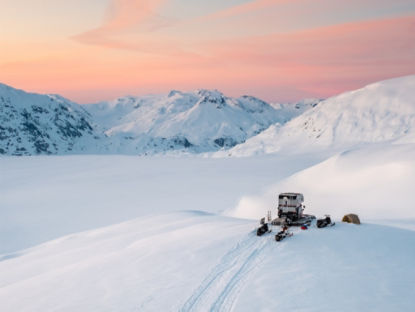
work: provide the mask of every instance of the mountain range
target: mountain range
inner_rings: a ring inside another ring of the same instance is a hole
[[[283,124],[317,104],[320,100],[310,100],[292,104],[270,104],[251,96],[243,96],[239,98],[228,97],[216,90],[198,90],[190,92],[171,91],[168,95],[128,96],[111,101],[82,105],[77,104],[58,95],[44,95],[29,93],[0,84],[0,153],[8,155],[67,154],[151,154],[182,151],[193,153],[212,152],[233,147],[260,133],[273,124]]]
[[[191,92],[172,91],[166,95],[126,96],[111,101],[82,105],[77,104],[58,95],[44,95],[29,93],[0,84],[0,154],[12,155],[61,154],[128,154],[149,155],[163,153],[197,153],[214,152],[218,155],[245,156],[278,152],[282,150],[287,152],[306,151],[316,148],[328,148],[332,149],[350,147],[362,144],[388,141],[395,142],[415,142],[415,75],[376,82],[358,90],[348,92],[323,100],[315,99],[283,104],[268,103],[253,96],[229,97],[218,91],[201,89]]]

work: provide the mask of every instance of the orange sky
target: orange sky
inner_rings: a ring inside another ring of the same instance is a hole
[[[165,93],[172,89],[189,90],[199,88],[216,88],[230,95],[252,94],[272,101],[293,101],[308,97],[325,97],[375,81],[403,75],[415,74],[415,1],[363,0],[359,1],[321,0],[230,0],[225,6],[224,1],[178,0],[95,0],[88,1],[38,0],[34,5],[32,0],[3,0],[0,16],[0,35],[2,39],[0,53],[0,82],[25,90],[46,93],[58,93],[80,103],[94,102],[128,94]]]

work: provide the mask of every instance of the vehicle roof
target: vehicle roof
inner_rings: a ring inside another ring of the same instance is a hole
[[[304,196],[302,195],[304,194],[300,193],[286,192],[284,193],[280,193],[279,196],[284,195],[285,196],[286,195],[290,196],[295,195],[299,195]]]

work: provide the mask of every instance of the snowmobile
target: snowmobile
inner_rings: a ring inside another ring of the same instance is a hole
[[[280,241],[287,237],[293,236],[293,233],[289,232],[288,230],[288,226],[283,226],[282,230],[275,235],[275,240],[279,242]]]
[[[257,236],[261,236],[266,233],[269,232],[271,232],[270,227],[269,229],[268,223],[265,222],[265,218],[262,218],[260,221],[260,226],[257,230]]]
[[[267,223],[266,223],[262,225],[257,229],[257,236],[261,236],[266,233],[269,232],[269,228]]]
[[[323,228],[329,226],[334,226],[335,224],[335,222],[332,222],[332,221],[329,215],[325,215],[325,218],[319,219],[318,219],[316,224],[318,228]]]

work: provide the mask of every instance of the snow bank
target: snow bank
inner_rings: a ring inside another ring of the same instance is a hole
[[[415,184],[415,144],[392,145],[379,144],[360,148],[341,153],[313,167],[304,170],[270,187],[260,196],[246,196],[241,199],[236,208],[228,211],[227,215],[239,217],[257,219],[265,214],[272,207],[275,211],[278,194],[286,191],[301,192],[305,195],[306,212],[320,216],[330,214],[336,218],[340,218],[346,213],[356,213],[363,219],[395,219],[415,218],[415,210],[413,206],[413,188]]]

